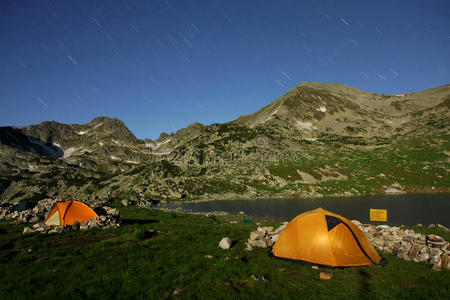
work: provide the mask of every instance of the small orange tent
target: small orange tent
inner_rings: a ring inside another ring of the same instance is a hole
[[[300,214],[289,223],[280,235],[272,250],[272,256],[279,258],[328,266],[340,267],[369,265],[374,264],[382,264],[385,262],[375,249],[363,232],[357,226],[347,219],[339,215],[320,208]]]
[[[83,203],[76,201],[69,201],[67,202],[62,202],[56,203],[53,209],[48,216],[44,222],[47,225],[72,225],[76,221],[81,222],[90,220],[98,216],[89,206]]]

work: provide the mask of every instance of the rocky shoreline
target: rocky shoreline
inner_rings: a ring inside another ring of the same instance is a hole
[[[410,229],[404,229],[403,226],[396,226],[364,224],[356,220],[351,221],[367,236],[369,240],[378,250],[397,255],[397,257],[407,261],[411,261],[431,264],[433,270],[450,269],[450,243],[437,235],[425,235],[417,233]],[[258,227],[256,231],[252,231],[246,244],[247,246],[246,250],[250,251],[257,247],[265,248],[272,247],[278,239],[279,236],[288,223],[283,221],[282,225],[274,230],[274,227]],[[442,229],[449,230],[449,229],[441,225],[437,225]]]

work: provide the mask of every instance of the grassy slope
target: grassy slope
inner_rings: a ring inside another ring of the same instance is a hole
[[[267,249],[257,249],[251,252],[244,251],[244,244],[254,226],[229,223],[226,219],[163,212],[133,208],[125,208],[121,211],[124,224],[119,229],[93,230],[85,232],[67,232],[60,235],[46,236],[38,234],[21,236],[22,226],[12,226],[4,222],[0,222],[0,299],[26,298],[168,298],[177,289],[181,298],[219,299],[224,298],[354,298],[397,299],[402,298],[443,299],[449,296],[450,274],[447,270],[439,272],[432,271],[431,266],[397,259],[391,255],[383,253],[390,263],[385,267],[377,266],[324,270],[335,274],[331,281],[319,281],[319,272],[309,267],[270,258],[267,254]],[[219,240],[226,235],[238,243],[230,250],[222,250],[217,247]],[[166,233],[156,238],[149,238],[145,233],[148,229],[160,230]],[[435,230],[433,231],[450,241],[450,234]],[[259,277],[263,276],[267,281],[252,279],[252,275]],[[275,221],[267,221],[266,224],[277,225]],[[212,259],[205,258],[206,254],[213,255]]]

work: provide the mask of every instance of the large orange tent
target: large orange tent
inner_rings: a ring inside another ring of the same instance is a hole
[[[76,201],[70,201],[66,202],[62,202],[56,203],[53,209],[48,216],[44,222],[45,224],[50,225],[72,225],[76,221],[81,222],[90,220],[99,216],[89,207],[89,206],[83,203]]]
[[[377,264],[385,264],[384,260],[376,251],[373,246],[365,235],[357,226],[347,219],[339,215],[320,208],[300,214],[289,223],[280,235],[272,250],[272,255],[277,258],[292,260],[300,262],[305,262],[320,265],[337,267],[358,266]]]

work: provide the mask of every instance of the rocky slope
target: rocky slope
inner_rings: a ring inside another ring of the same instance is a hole
[[[450,149],[449,130],[450,84],[414,94],[380,95],[366,92],[339,84],[301,83],[277,100],[254,113],[224,124],[203,125],[196,122],[172,134],[163,133],[156,141],[137,139],[120,120],[101,116],[86,124],[63,124],[52,121],[24,127],[0,127],[0,202],[31,203],[47,198],[77,199],[103,203],[112,200],[123,201],[127,205],[149,206],[161,200],[257,197],[294,197],[334,195],[356,195],[392,192],[449,192],[448,178]]]

